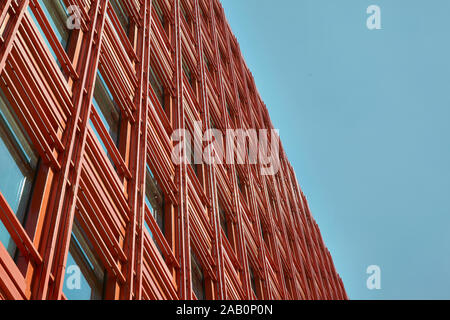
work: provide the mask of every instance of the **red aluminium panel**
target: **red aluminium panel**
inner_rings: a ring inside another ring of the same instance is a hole
[[[262,175],[262,164],[252,164],[246,156],[242,164],[177,163],[171,158],[177,142],[173,134],[183,129],[195,136],[213,128],[224,134],[229,130],[273,129],[267,109],[262,101],[218,0],[63,0],[64,10],[77,8],[78,27],[64,31],[52,29],[58,8],[47,7],[39,0],[6,1],[0,5],[0,88],[7,103],[39,158],[24,220],[19,219],[0,190],[0,219],[16,247],[13,255],[0,242],[0,299],[67,299],[66,282],[72,274],[68,260],[91,261],[91,270],[78,266],[92,288],[98,285],[103,288],[100,293],[91,293],[91,298],[116,299],[348,299],[345,290],[282,146],[279,151],[280,169],[273,175]],[[186,148],[203,152],[208,142],[195,140]],[[110,100],[116,111],[103,113]]]

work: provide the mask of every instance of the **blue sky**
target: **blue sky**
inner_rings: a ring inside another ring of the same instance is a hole
[[[282,141],[325,240],[351,299],[450,299],[450,124],[450,25],[448,21],[450,0],[279,0],[221,0],[229,22],[239,42],[246,61],[255,78],[259,92],[267,105],[274,125],[280,129]],[[380,265],[382,290],[369,291],[366,287],[366,268],[370,265]],[[381,8],[382,30],[368,30],[366,26],[366,8],[374,4]]]

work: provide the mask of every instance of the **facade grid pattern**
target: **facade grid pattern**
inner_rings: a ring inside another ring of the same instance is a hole
[[[348,299],[345,290],[284,150],[280,147],[280,171],[274,176],[261,176],[260,165],[247,164],[237,165],[175,164],[171,158],[174,142],[171,135],[177,128],[196,132],[195,123],[201,120],[203,132],[209,129],[272,129],[273,125],[218,0],[2,0],[0,4],[0,98],[17,125],[29,143],[38,160],[33,173],[32,184],[22,218],[4,190],[0,188],[0,221],[13,246],[0,242],[0,299],[70,299],[66,286],[70,261],[90,260],[83,274],[92,290],[90,299],[234,299]],[[57,20],[70,15],[73,6],[79,9],[79,28],[68,29]],[[188,148],[204,150],[205,145],[194,145]],[[7,176],[0,167],[1,179]]]

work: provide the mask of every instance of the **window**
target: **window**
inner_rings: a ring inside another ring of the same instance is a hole
[[[148,165],[147,166],[146,186],[145,193],[145,201],[160,229],[163,234],[165,233],[165,226],[164,222],[165,218],[164,211],[164,195]],[[151,235],[153,239],[154,238],[147,224],[147,228]]]
[[[149,80],[151,84],[151,86],[162,108],[165,109],[164,88],[160,79],[155,72],[152,65],[150,67],[150,78]]]
[[[64,50],[67,50],[71,32],[72,31],[67,28],[66,23],[69,16],[65,5],[62,0],[38,0],[39,4],[49,23],[56,37],[59,41]],[[30,15],[34,21],[37,28],[44,40],[47,46],[58,65],[62,70],[62,63],[58,58],[52,46],[49,41],[36,17],[32,11],[30,7],[28,7],[28,11]]]
[[[252,290],[254,294],[257,298],[259,298],[257,292],[256,279],[253,267],[250,264],[249,268],[250,278],[250,282]]]
[[[64,283],[63,292],[68,300],[101,300],[103,297],[103,291],[105,280],[105,270],[96,256],[91,245],[87,240],[82,231],[77,225],[76,220],[75,220],[66,266],[66,276]]]
[[[153,7],[155,10],[157,16],[160,22],[163,27],[164,30],[167,34],[167,28],[166,30],[167,23],[165,22],[167,22],[164,14],[159,3],[159,1],[155,0],[153,2]]]
[[[123,29],[128,36],[129,32],[129,28],[130,24],[129,17],[123,5],[122,0],[110,0],[111,5]]]
[[[100,72],[98,72],[95,87],[94,93],[93,104],[107,132],[109,133],[114,144],[118,146],[119,144],[120,117],[121,118],[120,112],[109,89]],[[100,143],[107,154],[108,154],[107,148],[95,128],[91,122],[91,126],[96,134]]]
[[[242,195],[245,196],[244,188],[241,182],[241,179],[237,170],[236,171],[236,178],[238,187]]]
[[[25,132],[17,119],[4,94],[0,88],[0,189],[1,193],[20,222],[24,223],[26,213],[29,201],[31,197],[33,183],[38,164],[38,158],[36,153]],[[15,256],[16,246],[4,225],[0,222],[0,240],[12,257]]]
[[[219,203],[218,207],[219,211],[220,224],[227,238],[228,239],[229,239],[228,230],[228,222],[226,213],[223,209],[222,205]]]
[[[183,70],[188,80],[188,81],[192,88],[193,88],[193,80],[192,73],[190,69],[187,64],[183,60],[182,64]]]
[[[209,60],[205,54],[204,57],[204,61],[208,71],[209,71],[210,74],[212,74],[212,66]]]
[[[62,0],[40,0],[38,1],[56,36],[60,42],[64,49],[66,49],[68,44],[70,35],[70,31],[67,27],[66,23],[69,16],[64,3]]]
[[[203,272],[200,264],[195,254],[191,251],[191,271],[192,289],[194,293],[198,300],[205,300],[205,282]]]

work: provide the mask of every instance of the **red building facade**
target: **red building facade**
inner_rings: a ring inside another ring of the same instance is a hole
[[[347,299],[345,290],[283,149],[279,149],[280,169],[275,175],[261,175],[259,164],[204,164],[174,163],[171,156],[175,145],[173,134],[178,128],[197,135],[194,123],[202,122],[202,132],[213,128],[224,132],[228,129],[273,129],[268,112],[260,97],[218,0],[1,0],[0,8],[0,299]],[[185,148],[202,151],[206,144],[194,142]]]

